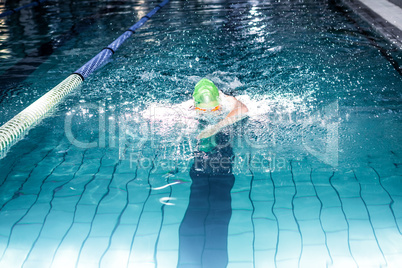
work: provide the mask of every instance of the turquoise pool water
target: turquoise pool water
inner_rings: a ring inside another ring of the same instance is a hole
[[[402,261],[402,200],[401,95],[402,77],[379,51],[380,46],[396,63],[402,63],[402,53],[373,32],[359,17],[331,1],[192,1],[172,1],[161,10],[115,53],[111,61],[91,76],[39,123],[0,160],[0,267],[310,267],[397,267]],[[0,124],[4,123],[85,63],[155,6],[157,2],[133,1],[82,1],[78,2],[53,2],[43,7],[25,11],[1,21],[0,71],[6,79],[0,91]],[[199,152],[196,137],[202,127],[193,113],[182,110],[183,102],[190,101],[195,82],[204,77],[212,79],[223,92],[234,95],[249,107],[249,117],[219,134],[215,141],[223,147],[206,156]],[[38,53],[37,48],[49,42],[53,51]],[[26,75],[12,73],[17,67],[27,71]],[[203,159],[219,159],[205,163]]]

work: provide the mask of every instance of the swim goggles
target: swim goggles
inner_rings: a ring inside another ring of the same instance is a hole
[[[218,106],[213,107],[215,108],[209,109],[197,107],[195,107],[195,110],[199,111],[208,112],[206,111],[212,112],[220,110],[221,106],[220,108],[220,105],[216,105]]]

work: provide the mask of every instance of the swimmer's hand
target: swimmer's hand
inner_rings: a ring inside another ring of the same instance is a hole
[[[205,139],[212,136],[216,134],[223,128],[229,125],[231,125],[241,120],[246,117],[247,117],[248,108],[243,103],[239,101],[235,98],[234,97],[225,95],[228,101],[232,102],[232,103],[234,107],[228,115],[216,125],[209,126],[200,133],[197,138],[200,139]]]
[[[209,126],[203,130],[201,132],[197,137],[197,139],[205,139],[210,137],[216,134],[220,131],[221,127],[220,128],[219,124],[215,124],[217,125],[213,125]]]
[[[239,115],[228,117],[227,117],[215,125],[209,126],[202,131],[201,132],[197,137],[199,139],[205,139],[210,137],[218,133],[220,130],[229,125],[231,125],[241,120],[247,116],[248,115],[243,114],[239,114]]]

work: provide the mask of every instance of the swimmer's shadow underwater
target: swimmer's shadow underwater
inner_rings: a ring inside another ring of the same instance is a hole
[[[234,156],[232,146],[232,134],[236,134],[244,121],[248,119],[243,119],[234,125],[228,126],[209,138],[200,140],[198,146],[198,151],[194,151],[194,162],[189,173],[192,183],[190,190],[189,204],[179,230],[179,258],[177,267],[181,268],[188,267],[197,267],[220,268],[226,267],[228,263],[227,243],[228,237],[228,227],[232,212],[231,205],[231,190],[234,184],[235,178],[232,171]]]

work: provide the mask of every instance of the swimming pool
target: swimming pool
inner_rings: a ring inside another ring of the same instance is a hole
[[[401,127],[400,107],[402,78],[372,42],[385,49],[395,61],[402,63],[402,53],[374,33],[359,17],[329,1],[171,1],[116,52],[111,61],[90,77],[20,141],[0,161],[0,267],[378,267],[396,267],[402,262]],[[19,25],[8,20],[2,23],[1,71],[17,80],[2,92],[0,120],[1,125],[82,65],[156,5],[145,1],[110,2],[106,1],[84,1],[77,3],[56,2],[20,15]],[[224,92],[234,94],[250,108],[249,118],[223,131],[214,140],[223,147],[214,152],[219,160],[203,167],[203,154],[198,152],[196,136],[200,127],[194,115],[181,111],[181,103],[190,100],[195,83],[202,77],[209,77]],[[21,81],[6,72],[39,46],[59,36],[63,41]],[[28,18],[37,19],[32,25]]]

